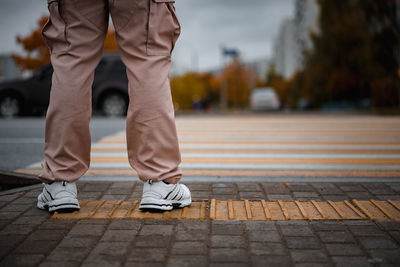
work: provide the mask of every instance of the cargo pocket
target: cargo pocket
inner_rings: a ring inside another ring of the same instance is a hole
[[[65,51],[68,48],[69,44],[67,40],[66,31],[66,25],[65,21],[62,16],[60,0],[48,0],[48,7],[50,15],[48,20],[42,30],[42,36],[44,40],[49,48],[51,53],[56,53]]]
[[[175,12],[174,4],[175,0],[150,0],[150,8],[148,20],[148,30],[147,41],[146,45],[147,55],[157,55],[170,56],[173,49],[178,38],[180,34],[181,29],[180,24]]]

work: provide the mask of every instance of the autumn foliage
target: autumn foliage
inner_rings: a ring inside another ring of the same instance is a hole
[[[23,49],[26,53],[25,55],[13,54],[12,56],[15,62],[23,72],[27,70],[32,71],[36,70],[50,62],[50,56],[49,51],[45,43],[42,38],[41,31],[49,17],[43,16],[38,21],[36,29],[34,29],[32,33],[25,37],[18,35],[16,38],[17,43],[21,45]]]
[[[233,59],[219,74],[207,73],[200,73],[188,72],[182,75],[173,77],[171,79],[171,88],[175,109],[180,110],[189,110],[195,108],[195,103],[201,102],[206,103],[202,108],[207,109],[211,106],[219,106],[220,100],[220,94],[222,86],[226,87],[227,108],[247,108],[248,106],[250,94],[253,86],[258,86],[263,85],[263,81],[254,77],[253,72],[237,59]]]
[[[42,37],[42,29],[48,20],[48,16],[44,16],[39,19],[37,23],[37,27],[28,35],[23,37],[19,35],[16,38],[16,42],[21,45],[25,53],[21,55],[19,54],[13,54],[12,56],[14,60],[19,67],[21,71],[34,71],[49,63],[50,61],[50,57],[49,50],[47,46]],[[106,38],[104,42],[104,52],[117,52],[117,45],[115,37],[115,31],[113,27],[110,27],[107,34]]]
[[[325,104],[334,103],[352,103],[359,106],[362,99],[375,108],[386,107],[398,107],[400,103],[399,56],[400,41],[399,26],[396,22],[395,11],[395,1],[357,0],[345,0],[338,2],[327,0],[318,0],[320,9],[319,28],[319,33],[312,36],[313,49],[305,52],[306,63],[304,69],[295,74],[286,81],[271,71],[268,78],[268,83],[277,90],[280,97],[288,107],[295,108],[300,99],[307,99],[315,107],[321,107]]]

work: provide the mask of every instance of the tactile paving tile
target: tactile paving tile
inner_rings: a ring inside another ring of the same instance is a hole
[[[54,213],[52,219],[76,220],[83,219],[164,219],[187,220],[253,220],[257,221],[270,220],[365,220],[388,221],[400,221],[400,200],[366,200],[338,201],[286,201],[280,200],[276,201],[224,200],[218,200],[213,199],[197,202],[193,202],[191,206],[161,213],[143,212],[139,210],[139,200],[124,201],[118,200],[80,200],[81,210],[73,213]]]

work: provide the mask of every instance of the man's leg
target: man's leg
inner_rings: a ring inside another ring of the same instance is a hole
[[[45,145],[45,158],[42,162],[43,172],[38,176],[42,181],[50,185],[45,185],[44,195],[39,198],[40,209],[58,196],[53,193],[59,193],[65,189],[70,190],[76,198],[76,188],[74,184],[69,189],[65,188],[68,183],[62,183],[59,181],[66,181],[72,183],[79,179],[89,168],[90,160],[91,139],[89,128],[92,107],[91,102],[91,92],[94,70],[101,57],[104,40],[108,25],[108,16],[107,3],[101,0],[81,1],[66,1],[48,0],[48,6],[50,14],[50,19],[43,29],[43,37],[49,47],[51,54],[51,62],[54,70],[49,105],[46,116]]]
[[[110,5],[110,11],[117,34],[117,39],[122,59],[127,67],[127,74],[129,81],[129,95],[130,99],[127,117],[127,126],[126,133],[129,163],[137,172],[141,180],[145,181],[150,179],[154,181],[166,180],[173,183],[177,183],[182,175],[179,165],[181,160],[177,135],[174,118],[174,110],[171,96],[170,85],[168,76],[171,62],[170,55],[174,41],[179,34],[179,24],[171,10],[173,1],[157,3],[152,0],[140,0],[136,1],[113,1]]]
[[[180,25],[176,16],[172,0],[158,0],[118,1],[110,1],[109,8],[117,34],[117,40],[123,62],[127,67],[127,74],[129,81],[129,95],[130,99],[127,117],[127,125],[126,134],[129,163],[137,172],[140,179],[149,182],[145,184],[141,207],[148,191],[153,191],[154,195],[167,197],[163,203],[159,203],[155,206],[147,206],[150,208],[170,210],[173,204],[181,207],[191,204],[190,191],[183,185],[177,184],[183,174],[179,166],[181,159],[175,123],[174,112],[168,76],[171,62],[171,52],[180,32]],[[150,181],[154,182],[153,187]]]

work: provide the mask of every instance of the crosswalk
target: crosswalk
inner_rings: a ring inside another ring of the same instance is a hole
[[[392,117],[341,115],[316,115],[266,114],[253,115],[199,116],[194,115],[178,116],[176,122],[182,158],[181,166],[184,176],[195,176],[200,178],[207,176],[245,176],[274,177],[285,176],[308,177],[377,177],[400,178],[400,117]],[[135,172],[130,166],[127,159],[125,130],[106,137],[92,145],[90,170],[84,176],[136,176]],[[32,173],[40,173],[40,163],[38,162],[16,171]]]

